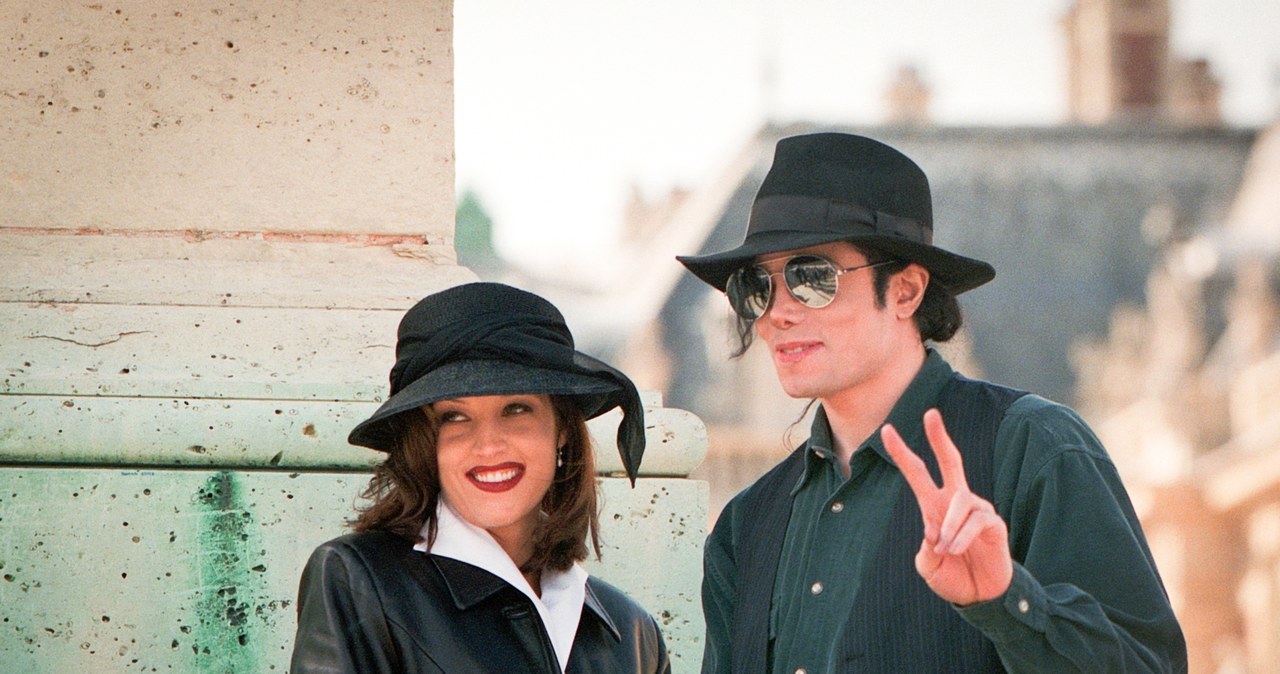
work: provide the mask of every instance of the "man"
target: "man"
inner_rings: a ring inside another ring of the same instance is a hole
[[[723,253],[679,258],[697,277],[726,293],[739,318],[744,350],[755,336],[768,348],[785,393],[819,402],[810,436],[794,453],[727,504],[706,543],[703,600],[708,633],[702,672],[813,674],[819,672],[1115,672],[1186,671],[1186,646],[1128,496],[1102,445],[1075,412],[1040,397],[962,377],[927,343],[948,340],[962,323],[955,296],[993,279],[991,265],[932,246],[932,201],[924,172],[903,154],[870,138],[826,133],[784,138],[756,196],[743,245]]]

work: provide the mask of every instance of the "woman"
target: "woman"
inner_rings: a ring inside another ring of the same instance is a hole
[[[598,558],[597,486],[586,420],[620,405],[624,413],[617,438],[624,465],[633,484],[644,446],[642,409],[634,385],[620,372],[576,350],[559,310],[538,296],[500,284],[474,282],[428,296],[407,312],[399,327],[390,397],[372,416],[352,429],[349,442],[387,452],[363,495],[370,501],[353,523],[355,532],[319,546],[304,569],[299,596],[299,624],[291,668],[295,674],[349,672],[353,674],[436,672],[668,672],[670,663],[654,618],[617,589],[584,572],[588,536]]]

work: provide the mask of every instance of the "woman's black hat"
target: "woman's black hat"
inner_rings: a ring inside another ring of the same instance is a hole
[[[986,262],[961,256],[932,245],[933,225],[930,188],[924,172],[911,159],[884,143],[866,137],[837,133],[818,133],[784,138],[777,143],[773,163],[755,197],[743,244],[732,250],[700,256],[677,256],[678,260],[703,281],[723,292],[731,274],[761,255],[837,241],[861,242],[901,259],[919,263],[954,295],[991,281],[996,271]]]
[[[349,443],[389,452],[395,443],[392,417],[437,401],[469,396],[544,393],[572,398],[588,419],[620,406],[624,412],[616,439],[626,473],[634,485],[645,446],[643,411],[637,389],[625,374],[601,361],[575,350],[573,338],[559,310],[546,300],[532,293],[498,283],[468,283],[427,296],[406,312],[399,325],[395,363],[390,374],[390,395],[384,404],[349,433]]]

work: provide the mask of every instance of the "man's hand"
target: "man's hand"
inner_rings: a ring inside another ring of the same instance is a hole
[[[915,560],[917,570],[932,590],[944,599],[958,605],[966,605],[994,599],[1005,592],[1012,580],[1012,562],[1007,543],[1007,527],[990,502],[974,494],[967,485],[960,453],[946,431],[941,415],[935,408],[924,414],[925,433],[936,457],[943,480],[942,487],[936,486],[924,463],[906,444],[893,427],[887,424],[881,430],[881,437],[887,450],[906,479],[918,502],[924,523],[924,539]]]

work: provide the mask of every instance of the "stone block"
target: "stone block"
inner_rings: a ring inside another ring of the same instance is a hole
[[[699,672],[703,651],[704,625],[701,609],[702,549],[707,533],[708,484],[704,481],[684,479],[641,478],[632,490],[625,479],[603,478],[603,506],[601,516],[602,558],[585,564],[589,571],[622,588],[654,614],[671,654],[673,672]]]
[[[228,3],[198,0],[179,5],[153,0],[118,4],[86,3],[42,6],[0,2],[0,25],[13,28],[4,46],[5,78],[0,104],[0,156],[7,158],[0,190],[0,227],[95,227],[120,230],[325,231],[453,234],[453,86],[452,3],[433,0],[399,0],[375,3]]]
[[[267,473],[188,470],[51,469],[0,467],[0,650],[6,654],[6,671],[40,673],[105,671],[286,672],[296,622],[294,605],[298,573],[313,546],[341,532],[341,515],[351,512],[355,496],[366,479],[361,475]]]
[[[286,672],[296,626],[296,588],[301,569],[314,546],[342,532],[368,476],[363,473],[0,467],[0,652],[5,653],[5,671],[45,674],[80,671]],[[696,672],[701,654],[702,625],[698,595],[701,542],[705,536],[706,483],[681,479],[641,479],[633,491],[623,478],[603,478],[603,559],[588,563],[590,570],[629,592],[658,617],[678,672]]]

